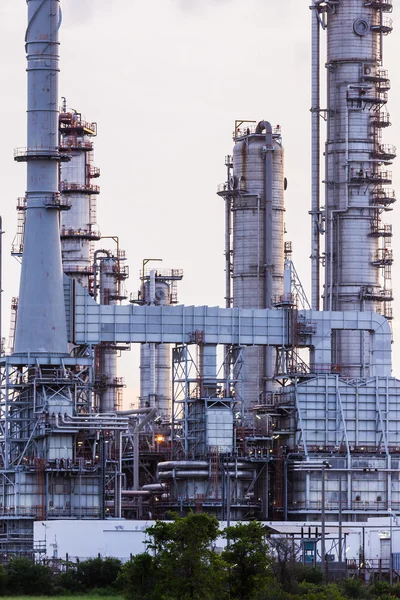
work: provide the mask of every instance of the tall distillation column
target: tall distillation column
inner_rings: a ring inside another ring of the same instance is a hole
[[[100,404],[99,408],[101,413],[108,413],[120,410],[122,409],[122,389],[125,387],[124,378],[117,376],[118,358],[121,350],[125,349],[125,347],[110,343],[103,343],[96,348],[96,357],[99,361],[95,368],[99,379],[98,385],[99,389]],[[111,252],[107,252],[108,256],[96,258],[94,268],[97,269],[97,262],[100,262],[100,304],[105,305],[116,305],[118,302],[126,297],[122,290],[122,283],[128,276],[128,268],[121,265],[121,257],[125,253],[122,251],[117,251],[117,256],[113,256]],[[105,251],[96,251],[95,256],[99,253]],[[97,280],[95,277],[95,286]]]
[[[236,122],[234,138],[233,164],[228,163],[228,182],[219,189],[218,193],[225,198],[227,203],[226,246],[225,253],[227,261],[226,278],[232,278],[232,306],[240,308],[271,308],[283,296],[284,248],[284,194],[283,151],[281,135],[279,128],[273,131],[269,123],[261,122],[254,128],[254,122]],[[277,385],[274,380],[276,353],[273,348],[245,348],[245,372],[244,377],[245,411],[248,421],[253,407],[263,402],[268,394],[274,391]],[[230,296],[230,287],[227,283],[227,296]],[[232,228],[232,240],[229,242],[230,228]],[[230,255],[233,261],[230,266]]]
[[[391,20],[384,14],[393,10],[390,0],[344,0],[340,2],[315,2],[316,12],[323,16],[323,22],[327,30],[328,53],[327,58],[327,140],[326,144],[325,271],[324,310],[357,310],[378,312],[391,319],[390,267],[392,263],[392,252],[390,248],[391,227],[381,223],[381,215],[394,200],[393,191],[383,186],[391,185],[391,173],[387,168],[396,154],[395,148],[382,143],[382,128],[390,123],[385,108],[390,84],[387,73],[382,67],[383,49],[383,36],[392,30]],[[370,333],[342,332],[333,335],[333,360],[336,370],[347,376],[359,377],[370,375],[368,362]]]
[[[69,154],[70,160],[61,166],[60,187],[61,195],[71,203],[71,209],[63,215],[61,223],[61,233],[63,268],[64,272],[84,287],[93,292],[91,288],[93,270],[94,242],[100,239],[100,235],[96,221],[97,195],[100,191],[100,186],[93,184],[93,179],[99,177],[101,171],[93,165],[93,143],[92,138],[97,135],[97,123],[84,121],[80,113],[73,110],[67,110],[65,98],[59,119],[60,137],[60,148]]]

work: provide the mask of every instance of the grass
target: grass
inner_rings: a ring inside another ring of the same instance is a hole
[[[76,595],[52,596],[2,596],[0,600],[59,600],[65,598],[69,598],[72,600],[123,600],[122,596],[116,595],[108,595],[106,596],[89,593],[87,594]]]

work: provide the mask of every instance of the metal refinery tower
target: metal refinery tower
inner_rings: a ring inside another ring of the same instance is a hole
[[[390,0],[378,0],[345,2],[316,0],[313,7],[313,78],[313,195],[312,218],[313,308],[319,309],[319,268],[322,258],[319,251],[319,240],[322,229],[325,233],[323,310],[327,311],[338,310],[371,310],[392,319],[391,267],[393,260],[391,247],[392,227],[383,222],[381,214],[390,209],[396,198],[390,186],[393,178],[389,167],[396,155],[396,148],[383,140],[383,132],[391,123],[386,107],[390,85],[388,73],[383,64],[384,37],[392,31],[392,22],[388,15],[393,9]],[[341,333],[334,336],[334,360],[340,372],[349,376],[362,377],[369,374],[368,354],[368,337],[364,334]],[[327,31],[327,109],[321,112],[319,81],[319,38],[321,27]],[[319,127],[321,114],[326,116],[327,124],[325,188],[325,208],[321,213],[319,197],[320,192],[319,173]]]
[[[65,107],[58,113],[58,31],[61,23],[59,0],[28,0],[27,56],[28,62],[28,147],[16,151],[15,160],[27,163],[27,196],[20,205],[26,214],[19,304],[14,354],[0,358],[0,550],[31,551],[33,520],[120,517],[162,517],[170,510],[205,510],[227,520],[255,518],[318,520],[323,503],[333,521],[341,514],[354,521],[400,509],[400,492],[397,482],[400,459],[400,381],[391,376],[391,230],[380,218],[395,203],[388,167],[397,152],[381,138],[390,121],[386,108],[389,79],[382,62],[384,37],[392,30],[390,0],[315,0],[312,6],[313,53],[312,152],[312,307],[308,306],[291,259],[291,245],[284,241],[284,169],[281,130],[264,121],[235,123],[233,155],[226,158],[227,178],[217,192],[225,200],[226,307],[176,305],[175,284],[183,276],[179,270],[142,272],[141,297],[124,305],[120,284],[128,275],[120,251],[95,250],[93,244],[100,237],[95,222],[95,197],[99,190],[91,181],[99,174],[92,162],[92,141],[96,127]],[[116,352],[133,343],[142,344],[140,409],[118,410]],[[327,33],[327,107],[320,108],[320,31]],[[327,119],[325,203],[321,203],[321,115]],[[321,295],[321,263],[325,268],[322,311],[319,303]],[[170,367],[172,372],[172,409],[170,405]]]
[[[27,187],[23,207],[26,214],[19,300],[14,353],[0,360],[0,403],[1,425],[0,448],[1,463],[0,480],[1,550],[8,552],[31,552],[33,544],[33,520],[50,518],[99,518],[105,515],[105,487],[110,474],[115,484],[115,504],[120,507],[119,480],[121,470],[119,453],[114,451],[112,461],[107,445],[110,435],[119,448],[120,434],[127,429],[127,419],[114,414],[94,415],[93,410],[93,357],[89,347],[78,357],[70,355],[68,344],[72,339],[71,313],[65,302],[73,287],[63,274],[60,238],[60,211],[70,209],[72,203],[59,194],[59,164],[72,158],[59,144],[59,127],[58,94],[60,6],[58,0],[28,0],[28,23],[26,41],[28,84],[27,147],[15,151],[15,160],[27,163]]]

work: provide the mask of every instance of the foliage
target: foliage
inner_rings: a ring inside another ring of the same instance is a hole
[[[365,590],[361,580],[357,579],[346,579],[341,583],[341,588],[346,597],[350,599],[360,599],[365,597]]]
[[[34,564],[31,560],[24,558],[14,558],[7,564],[7,569],[6,590],[12,594],[28,595],[26,594],[34,595],[38,594],[43,595],[51,595],[53,592],[53,578],[52,573],[49,567],[39,564]]]
[[[155,598],[178,598],[182,600],[207,600],[219,597],[223,593],[226,576],[225,565],[219,556],[213,551],[212,546],[219,535],[219,523],[215,517],[204,514],[190,514],[182,519],[175,515],[172,522],[159,522],[146,530],[152,539],[148,544],[148,548],[154,552],[154,567],[157,574],[154,588]]]
[[[150,600],[153,596],[156,585],[156,567],[154,557],[146,553],[142,553],[133,557],[129,562],[125,563],[122,568],[119,577],[119,584],[129,598],[134,598],[138,600]]]
[[[122,566],[119,560],[112,558],[96,558],[77,563],[68,563],[68,571],[53,575],[49,567],[21,558],[13,558],[5,568],[0,566],[0,597],[7,593],[17,600],[18,595],[27,600],[28,595],[42,596],[70,594],[77,600],[123,600],[117,595],[120,589],[128,600],[357,600],[400,600],[400,584],[389,585],[388,581],[380,581],[368,586],[357,579],[344,579],[337,583],[325,585],[321,569],[304,566],[299,562],[298,549],[293,540],[285,538],[267,538],[265,526],[257,522],[239,523],[220,533],[218,520],[213,516],[192,513],[182,519],[175,514],[172,521],[157,522],[145,531],[149,537],[147,552],[134,556],[129,562]],[[222,535],[226,538],[227,545],[220,555],[215,548],[216,539]]]
[[[228,578],[231,597],[240,600],[253,599],[256,591],[261,589],[267,585],[269,580],[269,566],[270,560],[269,549],[266,539],[265,528],[258,522],[255,521],[247,523],[241,523],[227,528],[224,533],[227,540],[228,544],[222,555],[223,560],[229,565],[229,574]]]
[[[382,600],[395,600],[396,598],[400,598],[400,584],[395,584],[391,586],[387,581],[377,581],[371,586],[369,591],[372,598]]]
[[[338,586],[334,584],[323,585],[317,585],[305,582],[299,583],[298,595],[294,598],[300,598],[306,600],[346,600],[346,596],[342,595],[341,591],[340,591]]]
[[[70,567],[68,571],[62,572],[57,573],[54,583],[56,592],[60,594],[71,593],[76,594],[84,591],[81,583],[77,577],[76,568]]]
[[[1,564],[0,566],[0,595],[4,595],[6,589],[7,579],[7,574],[5,569]]]
[[[78,563],[76,570],[76,578],[81,590],[93,590],[99,588],[116,588],[116,584],[119,573],[121,569],[121,563],[119,559],[108,557],[104,558],[99,557],[91,559]]]
[[[293,542],[294,541],[283,537],[276,538],[271,538],[269,542],[273,559],[271,563],[272,570],[277,580],[287,592],[295,591],[299,580],[297,576],[298,572],[304,572],[304,568],[299,570],[299,565],[297,561],[299,549]]]
[[[306,566],[299,562],[296,562],[293,566],[293,576],[297,582],[305,582],[315,584],[322,584],[324,580],[323,571],[318,567]]]

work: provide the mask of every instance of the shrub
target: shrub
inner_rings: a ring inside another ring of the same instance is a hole
[[[77,565],[76,574],[77,580],[82,589],[88,591],[99,588],[115,588],[118,575],[121,569],[121,561],[115,558],[108,557],[106,558],[96,557],[98,558],[91,559],[81,562]]]
[[[40,564],[36,564],[31,560],[24,558],[14,558],[7,564],[7,575],[6,590],[14,595],[51,595],[53,592],[53,576],[50,568]]]

